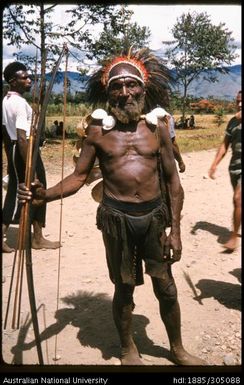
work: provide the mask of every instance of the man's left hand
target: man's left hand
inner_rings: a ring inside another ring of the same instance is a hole
[[[171,232],[168,236],[165,243],[165,260],[172,264],[180,260],[181,259],[182,251],[182,246],[180,234],[175,234]]]
[[[184,162],[182,161],[183,162],[179,162],[179,172],[181,173],[185,172],[186,167],[185,166]]]

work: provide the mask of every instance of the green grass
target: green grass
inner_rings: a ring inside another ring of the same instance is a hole
[[[218,147],[221,143],[223,139],[226,126],[228,121],[232,115],[224,115],[224,121],[219,127],[216,123],[216,119],[215,115],[195,115],[196,127],[195,129],[176,129],[176,140],[180,149],[181,153],[206,150]],[[175,116],[176,120],[179,116]]]
[[[66,116],[65,119],[66,132],[70,135],[69,136],[75,137],[77,124],[81,121],[81,116]],[[63,121],[63,116],[53,116],[51,117],[47,116],[45,122],[45,129],[47,136],[50,128],[55,120],[62,121]]]

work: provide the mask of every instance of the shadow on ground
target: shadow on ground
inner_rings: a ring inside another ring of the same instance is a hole
[[[62,302],[72,307],[61,308],[55,313],[56,322],[46,328],[39,336],[42,342],[62,332],[66,325],[71,325],[78,328],[77,338],[82,346],[87,346],[101,350],[103,360],[108,360],[114,357],[119,358],[120,351],[119,346],[119,341],[112,317],[112,302],[108,295],[103,293],[93,293],[84,291],[80,291],[75,294],[62,298]],[[170,359],[170,352],[162,347],[154,344],[154,342],[148,338],[146,331],[146,327],[150,322],[148,318],[142,315],[133,314],[133,333],[139,352],[143,354]],[[28,344],[25,341],[31,323],[31,319],[26,319],[24,323],[20,328],[18,342],[12,349],[13,356],[12,364],[23,364],[23,351],[31,349],[36,345],[34,340]]]
[[[219,281],[208,279],[202,279],[195,285],[202,293],[193,299],[200,301],[206,298],[210,298],[212,297],[216,299],[220,304],[228,308],[241,311],[241,285],[237,284],[233,284],[228,282]]]
[[[227,242],[229,238],[231,233],[230,232],[227,228],[211,223],[204,221],[198,221],[200,222],[196,222],[191,231],[191,234],[195,235],[198,230],[202,230],[207,231],[214,235],[218,237],[217,240],[218,243],[223,244]]]

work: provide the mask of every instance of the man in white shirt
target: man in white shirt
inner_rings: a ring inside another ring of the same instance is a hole
[[[16,197],[18,183],[24,182],[25,178],[25,166],[32,116],[32,109],[23,96],[24,93],[30,91],[31,87],[31,79],[24,64],[17,62],[12,62],[4,69],[4,79],[9,85],[10,89],[4,98],[2,104],[2,131],[5,150],[7,155],[9,180],[3,208],[3,218],[2,231],[3,235],[2,246],[2,252],[10,252],[15,251],[6,242],[6,232],[10,224],[15,224],[19,223],[20,213],[20,208]],[[33,225],[33,231],[32,248],[39,249],[45,248],[48,249],[54,249],[60,246],[60,242],[52,242],[44,238],[42,232],[42,228],[45,227],[46,209],[45,204],[43,207],[31,208],[31,222]],[[38,179],[42,180],[42,184],[46,185],[46,178],[44,166],[39,152],[37,160],[36,172]]]

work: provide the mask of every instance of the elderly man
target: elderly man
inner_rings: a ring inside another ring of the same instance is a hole
[[[132,335],[132,313],[134,308],[133,295],[136,286],[143,283],[142,265],[145,264],[145,272],[151,277],[154,293],[159,302],[160,316],[167,330],[173,362],[179,365],[206,365],[204,361],[191,355],[183,348],[181,336],[181,319],[176,287],[171,270],[171,264],[180,260],[182,249],[180,233],[180,215],[183,203],[183,192],[175,164],[169,132],[164,121],[164,110],[159,108],[149,112],[150,107],[158,104],[157,98],[162,99],[162,93],[166,93],[167,72],[163,65],[145,49],[133,55],[118,57],[111,60],[92,77],[89,84],[88,93],[89,98],[94,104],[109,101],[108,113],[102,109],[95,110],[90,117],[82,150],[73,173],[65,178],[62,183],[63,196],[67,197],[75,193],[85,184],[96,159],[98,158],[103,179],[103,196],[97,212],[97,226],[102,231],[110,279],[114,283],[113,312],[114,321],[120,338],[121,348],[121,365],[143,365]],[[28,191],[24,185],[19,187],[19,198],[22,202],[33,198],[46,203],[61,198],[61,182],[45,191],[39,184],[34,184],[32,192]],[[171,209],[169,213],[163,196],[160,182],[166,184],[170,195]],[[171,229],[167,237],[165,229],[170,223]]]

